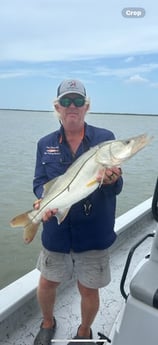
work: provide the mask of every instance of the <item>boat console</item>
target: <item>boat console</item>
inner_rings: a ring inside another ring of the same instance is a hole
[[[158,229],[156,229],[154,234],[147,235],[132,248],[127,259],[120,286],[122,294],[125,299],[125,302],[123,310],[116,323],[112,341],[111,342],[112,345],[141,345],[139,344],[148,345],[157,345],[158,323]],[[145,240],[150,236],[154,236],[153,242],[150,255],[146,257],[133,277],[131,281],[129,294],[127,295],[124,288],[126,278],[131,259],[136,248]],[[152,204],[152,214],[156,222],[158,222],[158,180],[157,178]]]

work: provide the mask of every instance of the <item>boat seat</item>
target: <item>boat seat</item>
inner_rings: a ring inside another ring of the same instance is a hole
[[[139,270],[133,278],[130,284],[130,292],[133,297],[146,304],[153,307],[158,309],[158,262],[154,260],[149,259]]]

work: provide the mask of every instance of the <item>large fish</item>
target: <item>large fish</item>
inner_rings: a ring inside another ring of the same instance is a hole
[[[44,185],[44,196],[40,203],[40,206],[38,210],[33,210],[15,217],[11,221],[10,225],[13,227],[24,227],[24,239],[25,243],[30,243],[34,237],[44,214],[48,210],[58,209],[56,216],[59,225],[63,221],[68,213],[71,206],[86,197],[98,188],[100,183],[96,178],[101,168],[111,168],[115,166],[119,167],[122,163],[130,158],[149,143],[152,138],[149,137],[145,134],[139,136],[130,138],[125,140],[115,140],[103,142],[93,147],[78,158],[68,169],[65,173],[50,181]]]

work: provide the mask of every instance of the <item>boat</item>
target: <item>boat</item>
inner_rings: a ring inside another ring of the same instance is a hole
[[[157,180],[153,196],[133,208],[122,215],[116,218],[115,229],[117,235],[117,239],[110,249],[112,279],[110,284],[106,287],[100,290],[100,309],[96,318],[93,324],[93,341],[83,341],[83,344],[97,345],[101,344],[122,345],[157,345],[158,307],[158,234],[157,230],[158,214],[158,180]],[[32,345],[39,328],[42,318],[36,297],[36,293],[39,277],[39,271],[35,269],[28,273],[7,286],[0,290],[0,343],[3,345]],[[52,344],[57,344],[66,345],[75,334],[76,330],[80,323],[80,316],[79,309],[80,301],[74,276],[71,281],[63,283],[58,290],[57,299],[55,307],[55,314],[57,321],[57,331],[55,335],[55,339],[52,339]]]
[[[149,232],[130,249],[124,269],[120,285],[120,290],[125,302],[121,311],[113,327],[113,334],[110,340],[112,345],[133,345],[133,344],[137,345],[141,344],[146,345],[157,345],[158,308],[158,229],[156,223],[154,232]],[[153,239],[150,252],[144,256],[144,258],[136,268],[134,273],[130,281],[129,289],[129,293],[126,292],[125,287],[126,279],[132,258],[136,249],[140,247],[144,241],[148,240],[149,238]],[[158,223],[158,178],[157,180],[152,201],[151,210],[153,218]]]

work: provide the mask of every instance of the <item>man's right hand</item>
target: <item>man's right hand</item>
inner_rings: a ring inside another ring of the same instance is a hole
[[[51,210],[49,209],[46,211],[42,218],[43,221],[47,221],[54,216],[55,216],[58,211],[57,207],[56,209]],[[37,210],[40,208],[40,204],[42,200],[43,199],[39,199],[35,201],[33,205],[34,209]]]

